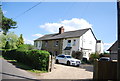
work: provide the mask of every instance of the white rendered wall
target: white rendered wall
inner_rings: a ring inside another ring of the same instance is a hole
[[[84,51],[83,57],[87,58],[88,60],[91,53],[95,53],[96,49],[96,39],[95,39],[93,34],[92,34],[91,30],[88,30],[84,35],[80,37],[80,43],[79,44],[80,48],[79,49],[83,48],[83,53]]]
[[[101,42],[102,43],[97,43],[96,51],[99,53],[103,53],[103,43]]]
[[[63,39],[63,47],[62,51],[64,55],[65,51],[64,49],[67,47],[68,40],[71,40],[71,44],[72,50],[71,48],[70,54],[72,54],[72,51],[78,51],[79,49],[79,39],[81,38],[78,37],[76,38],[69,38]],[[76,40],[76,44],[74,46],[73,44],[74,40]]]

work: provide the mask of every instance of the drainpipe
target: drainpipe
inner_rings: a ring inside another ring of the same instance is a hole
[[[118,18],[118,56],[117,69],[117,77],[118,81],[120,81],[120,0],[118,0],[117,5],[117,10],[118,14],[117,12]]]

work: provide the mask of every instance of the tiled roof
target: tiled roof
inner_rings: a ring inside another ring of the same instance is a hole
[[[106,51],[117,51],[118,47],[118,41],[117,41]]]
[[[92,28],[86,28],[88,29],[84,29],[73,31],[65,32],[61,34],[57,33],[56,34],[52,34],[44,35],[44,36],[39,38],[33,41],[43,40],[47,40],[58,39],[68,38],[77,37],[83,36],[82,35],[90,29]]]

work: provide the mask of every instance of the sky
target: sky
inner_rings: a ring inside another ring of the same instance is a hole
[[[87,28],[92,28],[93,31],[95,35],[98,40],[102,40],[104,44],[104,49],[107,50],[117,39],[117,6],[116,2],[2,2],[2,9],[5,16],[12,19],[17,22],[17,27],[16,29],[12,29],[9,31],[14,32],[19,36],[21,34],[23,34],[24,39],[25,43],[32,44],[34,40],[46,34],[58,33],[59,27],[64,26],[65,30],[65,31],[69,31],[82,29]],[[35,7],[31,9],[34,5]],[[29,10],[26,12],[24,11]]]

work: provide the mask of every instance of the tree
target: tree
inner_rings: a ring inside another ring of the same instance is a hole
[[[15,33],[14,35],[14,32],[10,32],[6,35],[2,34],[0,34],[0,48],[5,48],[5,46],[7,42],[5,41],[8,41],[10,45],[10,49],[12,49],[17,48],[16,43],[18,39],[18,37]]]
[[[18,28],[16,26],[17,22],[16,22],[11,19],[4,16],[0,7],[0,15],[2,18],[2,20],[0,20],[0,28],[3,32],[4,35],[6,35],[9,30],[9,29],[13,29]]]
[[[10,45],[8,41],[7,41],[5,45],[5,49],[10,49]]]
[[[3,14],[0,6],[0,29],[2,25],[2,15]],[[1,5],[0,5],[1,6]]]
[[[17,48],[19,45],[23,45],[24,44],[24,40],[22,35],[22,33],[18,39],[17,44]]]

